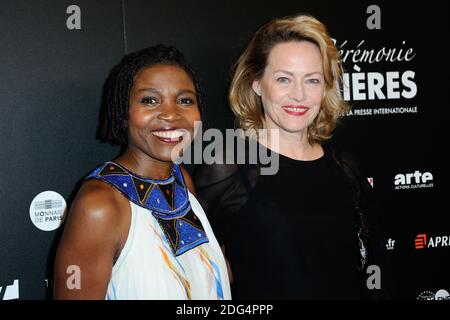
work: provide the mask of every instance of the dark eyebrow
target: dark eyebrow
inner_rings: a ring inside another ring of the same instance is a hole
[[[153,93],[161,93],[162,91],[161,89],[151,88],[142,88],[137,90],[139,91],[137,92],[141,92],[145,91]],[[191,94],[196,95],[196,92],[192,90],[188,89],[180,89],[178,92],[178,94],[190,93]]]
[[[138,92],[146,91],[150,92],[159,93],[162,91],[160,89],[152,88],[140,88],[142,89],[138,89]]]
[[[189,93],[195,96],[196,96],[196,92],[192,90],[188,89],[181,89],[180,91],[179,89],[179,94]]]

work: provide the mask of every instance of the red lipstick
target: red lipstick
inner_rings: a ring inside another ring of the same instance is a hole
[[[283,110],[290,115],[297,116],[302,116],[306,114],[306,112],[311,108],[301,105],[287,105],[282,107]]]

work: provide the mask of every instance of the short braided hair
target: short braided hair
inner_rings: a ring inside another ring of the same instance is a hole
[[[200,83],[199,76],[181,52],[175,46],[166,46],[161,44],[137,51],[124,56],[118,65],[114,66],[105,82],[103,89],[100,117],[100,124],[98,132],[98,138],[103,142],[107,142],[124,147],[128,144],[127,131],[127,125],[130,93],[134,82],[135,77],[141,69],[154,65],[160,64],[177,66],[184,69],[195,85],[199,110],[201,115],[203,115],[203,92]]]

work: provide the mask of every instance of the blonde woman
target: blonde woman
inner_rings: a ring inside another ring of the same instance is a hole
[[[330,139],[339,117],[349,108],[340,95],[342,70],[337,50],[324,25],[312,16],[300,15],[271,21],[259,28],[236,63],[229,94],[230,104],[240,128],[248,132],[257,132],[262,129],[268,129],[269,135],[257,135],[259,147],[279,156],[279,168],[275,175],[262,175],[257,173],[258,165],[216,165],[199,167],[194,178],[199,198],[225,251],[233,276],[234,297],[241,299],[355,299],[365,297],[367,289],[365,285],[366,275],[364,271],[368,264],[368,236],[365,212],[366,193],[370,188],[366,180],[361,178],[350,162],[327,149],[323,143]],[[274,132],[278,143],[273,143]]]

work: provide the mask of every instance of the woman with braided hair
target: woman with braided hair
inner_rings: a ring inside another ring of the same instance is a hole
[[[205,215],[195,196],[192,181],[187,172],[177,163],[175,148],[188,145],[194,136],[194,123],[201,120],[202,95],[198,77],[181,53],[176,48],[159,45],[129,54],[113,69],[104,87],[100,134],[102,140],[122,147],[124,151],[119,157],[100,166],[87,176],[71,207],[63,236],[58,249],[55,266],[55,299],[231,299],[230,290],[226,265],[222,252]],[[70,275],[80,276],[71,286]],[[71,274],[74,269],[79,274]]]

